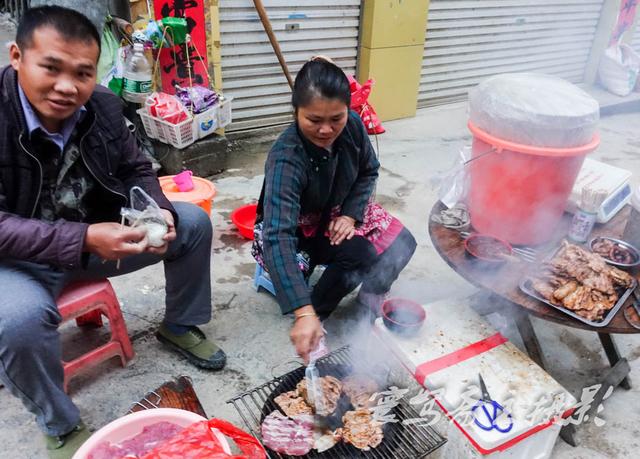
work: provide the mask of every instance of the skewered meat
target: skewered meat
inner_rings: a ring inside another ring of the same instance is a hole
[[[553,304],[564,307],[589,320],[602,320],[606,312],[612,308],[618,300],[620,289],[627,289],[633,285],[634,280],[629,274],[606,264],[602,257],[596,254],[588,252],[580,247],[563,241],[561,248],[550,262],[544,264],[539,273],[531,279],[532,288],[548,301]]]
[[[313,410],[298,393],[297,390],[287,392],[283,393],[276,397],[274,400],[287,416],[294,416],[302,414],[306,414],[310,415],[313,414]]]
[[[369,377],[363,374],[354,374],[342,380],[342,392],[349,398],[351,403],[356,410],[369,407],[373,405],[373,401],[370,400],[372,395],[378,391],[378,385],[376,381]]]
[[[323,404],[325,413],[318,413],[324,415],[330,415],[335,411],[342,391],[342,385],[339,380],[331,376],[325,376],[320,378],[323,397]],[[296,385],[297,393],[310,405],[315,405],[308,390],[306,377]]]
[[[261,434],[264,445],[272,450],[277,452],[294,456],[299,456],[304,455],[310,452],[314,445],[314,421],[312,416],[306,415],[293,416],[289,419],[276,410],[273,412],[266,416],[261,425]]]
[[[380,424],[374,420],[370,411],[366,409],[351,411],[346,412],[342,419],[344,424],[343,431],[343,441],[352,445],[361,450],[368,450],[376,447],[382,442],[383,436],[383,432]]]

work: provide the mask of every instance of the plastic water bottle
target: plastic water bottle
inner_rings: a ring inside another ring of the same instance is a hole
[[[133,47],[133,52],[127,58],[125,62],[123,90],[123,98],[129,102],[144,103],[147,97],[151,94],[152,88],[152,66],[149,62],[144,53],[144,46],[140,43],[135,43]]]

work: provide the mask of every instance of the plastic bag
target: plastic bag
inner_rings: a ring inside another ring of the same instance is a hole
[[[267,457],[263,448],[257,439],[230,423],[220,419],[210,419],[212,420],[194,423],[172,438],[142,458],[143,459],[263,459]],[[228,452],[211,429],[216,429],[225,436],[233,439],[238,448],[242,451],[243,455],[234,455]]]
[[[216,104],[218,100],[218,96],[216,92],[203,86],[196,86],[183,88],[176,84],[176,90],[175,97],[179,99],[182,104],[189,109],[192,113],[197,114],[202,113]]]
[[[101,52],[98,64],[97,81],[103,86],[108,88],[118,96],[122,95],[125,55],[125,48],[120,46],[118,41],[113,33],[111,26],[111,21],[107,21],[101,40]]]
[[[625,96],[629,95],[636,85],[640,71],[640,56],[629,46],[625,44],[617,44],[606,49],[601,59],[598,71],[599,80],[603,87],[610,92],[619,96]]]
[[[163,238],[167,234],[168,228],[164,215],[156,202],[143,190],[139,186],[135,186],[131,189],[130,196],[130,202],[131,208],[121,208],[121,214],[132,227],[144,228],[147,234],[148,244],[153,247],[161,247],[166,243]]]
[[[350,84],[351,98],[351,109],[357,112],[362,120],[369,134],[383,134],[385,131],[373,107],[369,104],[368,99],[371,92],[374,81],[373,79],[369,79],[361,86],[353,76],[347,75]]]
[[[452,208],[457,204],[465,201],[469,189],[468,170],[467,165],[471,159],[471,146],[466,146],[459,151],[458,157],[453,165],[448,170],[440,172],[431,177],[431,181],[432,187],[438,189],[438,199],[448,208]]]
[[[159,21],[164,29],[166,29],[165,37],[169,37],[170,40],[173,46],[185,44],[187,40],[187,35],[189,30],[187,24],[187,18],[182,18],[169,16],[163,18]]]
[[[191,116],[185,106],[174,96],[160,92],[153,92],[146,100],[145,105],[150,115],[173,124],[177,124],[191,117]]]
[[[101,51],[97,68],[97,81],[101,82],[115,66],[118,58],[119,42],[115,37],[111,27],[111,21],[107,19],[101,39]]]
[[[512,73],[496,75],[483,80],[480,84],[469,91],[469,118],[474,125],[487,133],[505,140],[531,146],[566,148],[581,146],[590,143],[596,131],[599,118],[599,104],[595,99],[572,83],[557,77],[534,73]]]

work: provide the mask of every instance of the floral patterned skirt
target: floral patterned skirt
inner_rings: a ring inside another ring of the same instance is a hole
[[[404,227],[401,222],[376,203],[370,200],[365,210],[362,223],[356,226],[355,235],[364,237],[372,243],[379,255],[385,251],[394,241]],[[298,225],[304,237],[309,238],[316,236],[321,220],[321,214],[306,214],[299,217]],[[263,222],[259,222],[254,227],[254,240],[251,251],[252,255],[261,266],[266,269],[263,257]],[[307,253],[301,250],[297,254],[297,263],[306,278],[311,274],[312,261]],[[332,220],[341,215],[339,206],[332,209],[330,219]],[[324,235],[329,236],[328,229]]]

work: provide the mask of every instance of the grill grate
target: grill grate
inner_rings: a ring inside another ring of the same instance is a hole
[[[314,451],[303,457],[312,458],[369,458],[392,459],[416,459],[425,457],[446,443],[446,439],[430,427],[417,425],[402,425],[403,420],[417,418],[417,414],[404,399],[392,411],[398,422],[384,424],[384,439],[378,447],[367,451],[361,451],[352,446],[341,442],[329,450],[319,453]],[[295,389],[296,384],[304,378],[304,367],[300,367],[253,389],[226,401],[235,407],[247,427],[256,438],[261,439],[260,426],[262,418],[277,408],[273,399],[282,392]],[[316,363],[321,374],[331,374],[339,378],[346,376],[352,363],[348,346],[331,353]],[[283,455],[267,449],[270,459],[293,458],[293,456]]]

